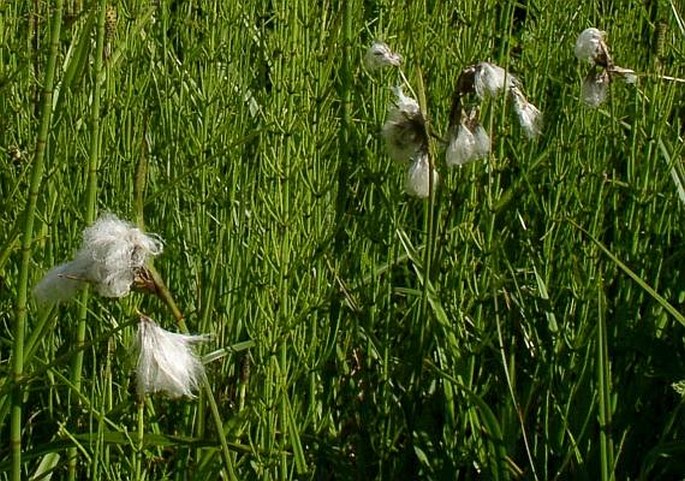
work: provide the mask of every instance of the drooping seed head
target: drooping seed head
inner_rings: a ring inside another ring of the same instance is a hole
[[[390,66],[398,67],[401,63],[402,59],[399,54],[393,52],[387,44],[381,41],[374,41],[367,51],[364,58],[366,66],[370,70],[375,70]]]
[[[412,196],[420,198],[426,198],[430,195],[431,183],[434,190],[439,182],[439,176],[436,170],[430,167],[429,157],[427,153],[422,153],[414,159],[407,172],[405,187],[406,192]]]
[[[446,164],[451,167],[454,166],[460,166],[474,160],[476,145],[474,136],[470,129],[462,122],[457,127],[452,129],[446,151]]]
[[[608,47],[604,40],[605,33],[596,28],[592,27],[586,29],[578,35],[574,48],[574,52],[576,56],[580,61],[605,67],[611,66],[612,62]]]
[[[519,88],[515,87],[511,91],[512,98],[515,112],[518,118],[520,124],[528,138],[533,138],[538,136],[541,132],[542,116],[540,110],[527,100]]]
[[[136,374],[137,392],[141,398],[146,395],[160,392],[172,398],[176,398],[184,396],[193,397],[193,392],[197,390],[199,383],[204,371],[203,365],[192,349],[193,345],[207,340],[207,336],[194,336],[175,333],[164,330],[151,319],[141,314],[134,351],[137,357]]]
[[[427,151],[428,139],[424,117],[417,102],[412,98],[404,95],[400,86],[393,89],[397,99],[389,111],[387,119],[382,129],[382,133],[389,155],[395,160],[405,163],[420,152]]]
[[[477,64],[474,79],[474,88],[477,96],[482,99],[498,95],[501,91],[505,91],[512,87],[517,83],[517,79],[503,68],[488,62],[482,62]]]
[[[478,159],[487,157],[491,150],[491,141],[490,137],[484,127],[477,123],[475,127],[472,131],[475,143],[474,148],[474,159]]]
[[[69,299],[87,283],[91,283],[99,294],[105,297],[119,298],[128,294],[140,271],[144,266],[148,259],[161,253],[163,249],[163,242],[156,236],[146,234],[131,224],[120,220],[112,214],[106,214],[98,219],[94,224],[84,230],[82,244],[73,261],[60,265],[48,272],[33,290],[38,303],[44,306]]]
[[[610,77],[606,70],[602,69],[603,70],[590,72],[585,78],[582,84],[581,93],[581,97],[584,103],[591,107],[595,108],[604,102],[607,96],[610,81]]]
[[[148,235],[129,223],[120,220],[112,214],[106,214],[85,230],[83,236],[83,243],[77,257],[92,261],[88,274],[89,280],[93,282],[98,293],[104,297],[122,297],[128,294],[136,276],[137,271],[142,268],[148,259],[161,253],[164,245],[158,237]]]
[[[478,121],[478,109],[473,109],[468,114],[463,115],[458,126],[450,127],[448,145],[446,151],[446,164],[449,166],[463,165],[472,161],[485,157],[489,154],[491,146],[491,142],[487,132]]]

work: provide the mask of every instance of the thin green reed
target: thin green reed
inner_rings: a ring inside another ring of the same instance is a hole
[[[597,355],[597,383],[599,411],[600,445],[600,465],[602,481],[610,481],[615,479],[614,464],[614,447],[611,433],[612,415],[611,373],[608,348],[606,318],[607,305],[604,295],[604,289],[601,274],[598,278],[598,318],[596,351]]]
[[[354,80],[350,58],[352,54],[351,47],[353,41],[352,30],[352,22],[351,1],[345,1],[343,9],[342,66],[338,88],[341,101],[341,127],[339,131],[340,161],[338,169],[336,211],[335,224],[339,225],[344,221],[348,200],[348,186],[350,171],[350,160],[351,152],[350,143],[352,139],[351,96],[351,90]],[[346,239],[345,229],[339,228],[336,232],[334,249],[336,253],[342,252]],[[340,306],[338,301],[334,299],[334,307],[331,311],[332,315],[336,315]]]
[[[50,34],[49,52],[42,97],[40,125],[36,142],[35,156],[32,167],[28,199],[23,219],[24,223],[24,230],[22,235],[21,260],[18,285],[14,334],[12,377],[14,384],[12,399],[10,438],[12,456],[11,481],[20,481],[22,477],[22,405],[24,394],[21,383],[24,371],[24,340],[26,327],[28,287],[37,200],[43,176],[45,153],[51,123],[53,90],[61,26],[63,0],[56,0],[53,13]]]
[[[87,167],[87,182],[85,200],[85,223],[89,225],[94,222],[96,214],[98,179],[97,179],[99,163],[101,130],[100,119],[101,82],[99,80],[103,70],[103,58],[105,31],[106,0],[100,0],[98,6],[97,35],[94,64],[94,80],[90,118],[90,136],[89,153]],[[81,296],[78,314],[78,320],[75,345],[77,352],[72,364],[70,378],[76,392],[80,393],[84,352],[82,348],[85,342],[88,311],[88,302],[90,294],[90,289],[87,284]],[[69,463],[69,479],[73,480],[76,476],[76,448],[71,448],[68,455]],[[85,30],[82,35],[89,35],[90,31]]]

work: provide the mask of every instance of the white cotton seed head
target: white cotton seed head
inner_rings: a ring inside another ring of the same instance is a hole
[[[82,260],[76,259],[76,260],[57,266],[50,270],[37,285],[33,288],[33,294],[39,306],[44,307],[71,299],[74,295],[86,285],[88,266]]]
[[[203,365],[192,349],[193,344],[207,340],[206,336],[195,336],[179,334],[166,331],[149,318],[141,316],[136,340],[135,351],[138,357],[136,371],[137,392],[141,398],[147,394],[161,392],[172,398],[176,398],[184,396],[193,397],[193,392],[197,390],[199,383],[204,371]]]
[[[602,52],[602,48],[604,33],[596,28],[589,28],[581,32],[576,41],[574,49],[574,52],[576,56],[580,61],[594,64]]]
[[[450,140],[446,152],[446,164],[451,167],[465,164],[475,159],[476,141],[473,134],[469,128],[462,123],[457,128],[455,134],[450,136]]]
[[[369,70],[374,70],[390,66],[394,66],[396,67],[400,65],[402,60],[400,55],[393,52],[386,43],[379,41],[375,41],[366,52],[364,60],[366,65]]]
[[[474,154],[476,159],[484,158],[488,156],[491,150],[491,141],[487,131],[478,123],[472,131],[474,139]]]
[[[120,220],[113,215],[107,214],[98,219],[93,225],[84,230],[82,245],[74,260],[52,269],[34,289],[36,300],[43,306],[68,299],[87,283],[92,284],[97,292],[104,297],[118,298],[128,294],[136,276],[150,257],[160,254],[163,249],[163,243],[157,236],[144,234],[141,230],[126,222]]]
[[[446,164],[451,167],[463,165],[472,161],[486,157],[490,153],[491,144],[489,136],[483,127],[474,121],[469,128],[465,123],[461,123],[456,130],[455,134],[451,135],[446,152]]]
[[[126,222],[119,220],[116,216],[109,214],[103,216],[84,231],[82,247],[77,255],[77,260],[90,265],[86,276],[94,285],[99,294],[105,297],[119,298],[128,294],[137,272],[142,268],[148,259],[161,253],[163,249],[163,245],[160,239],[155,236],[146,235],[141,230]]]
[[[430,168],[427,155],[423,154],[415,159],[410,166],[407,172],[405,190],[409,195],[420,198],[427,198],[430,194],[430,184],[431,182],[430,173],[432,170],[432,186],[434,190],[439,182],[439,177],[436,170]]]
[[[581,97],[584,103],[593,108],[596,108],[606,100],[610,82],[610,78],[606,71],[603,71],[598,74],[591,73],[583,80],[581,91]]]
[[[421,114],[419,105],[417,101],[413,98],[405,95],[401,86],[397,86],[392,88],[392,90],[396,97],[395,106],[396,108],[392,110],[400,112],[405,116],[413,116]]]
[[[486,62],[482,62],[476,66],[476,72],[474,78],[474,88],[477,96],[481,99],[488,97],[493,97],[500,93],[502,90],[506,90],[515,85],[517,81],[515,77],[499,66]]]
[[[427,136],[425,128],[425,120],[417,102],[412,98],[404,95],[401,88],[397,87],[393,89],[397,98],[393,106],[389,111],[388,116],[381,133],[384,139],[389,154],[394,160],[405,163],[417,154],[427,148]]]
[[[517,89],[513,89],[512,93],[514,108],[520,124],[528,138],[533,138],[538,136],[541,132],[542,116],[540,111],[534,105],[527,101],[526,97]]]

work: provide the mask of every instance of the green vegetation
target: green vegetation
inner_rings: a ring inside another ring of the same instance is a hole
[[[673,0],[598,2],[337,2],[305,0],[286,2],[93,0],[13,1],[0,4],[0,440],[0,480],[79,479],[267,480],[304,479],[679,479],[685,476],[685,280],[681,274],[684,257],[685,9]],[[92,289],[57,307],[40,311],[30,291],[49,269],[74,257],[85,227],[106,211],[137,223],[166,242],[150,274],[169,289],[157,296],[136,292],[120,300],[102,298]],[[448,170],[443,145],[454,84],[462,68],[485,59],[506,68],[523,81],[526,95],[545,115],[541,137],[527,140],[503,96],[485,102],[480,120],[494,141],[489,158]],[[397,68],[368,73],[361,60],[374,39],[382,39],[403,56],[402,69],[430,123],[430,152],[442,179],[428,200],[404,194],[405,168],[390,160],[379,134],[394,96],[389,88],[404,82]],[[200,347],[208,375],[196,399],[137,398],[132,351],[139,311],[169,330],[212,334]],[[606,30],[614,61],[638,73],[637,85],[613,82],[606,102],[592,110],[579,99],[587,68],[573,56],[575,37],[590,25]]]

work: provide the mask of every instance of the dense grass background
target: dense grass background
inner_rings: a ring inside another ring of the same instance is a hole
[[[598,2],[339,2],[300,0],[289,2],[65,1],[47,147],[38,193],[28,275],[29,290],[49,268],[72,257],[88,222],[88,166],[97,166],[94,207],[144,224],[167,241],[157,265],[193,333],[212,333],[212,341],[202,348],[238,479],[676,479],[685,477],[684,402],[672,384],[685,379],[683,244],[683,135],[685,85],[658,76],[685,78],[685,11],[679,3],[662,0]],[[183,479],[216,479],[227,474],[204,393],[194,400],[150,399],[145,407],[145,448],[139,452],[131,347],[138,308],[174,331],[173,314],[156,298],[134,293],[120,302],[85,295],[50,312],[33,357],[24,352],[24,377],[11,383],[21,285],[21,248],[41,115],[40,102],[47,66],[53,2],[21,0],[0,3],[0,439],[9,440],[11,393],[22,395],[23,476],[52,472],[54,479]],[[447,171],[439,142],[433,149],[442,180],[433,202],[408,198],[403,192],[404,170],[390,162],[378,134],[399,77],[393,70],[371,75],[360,64],[366,48],[376,38],[386,39],[404,58],[403,71],[424,98],[434,131],[444,133],[453,83],[463,67],[485,59],[505,66],[523,80],[528,97],[546,116],[542,138],[528,142],[500,99],[486,106],[483,119],[495,142],[490,159]],[[609,102],[593,111],[578,100],[585,69],[572,55],[576,35],[590,25],[606,30],[616,63],[642,73],[637,87],[613,84]],[[99,3],[107,4],[102,74],[96,75]],[[29,340],[45,317],[29,302],[25,335]],[[10,445],[0,446],[0,479],[10,478]],[[77,350],[79,318],[85,320],[85,347]]]

